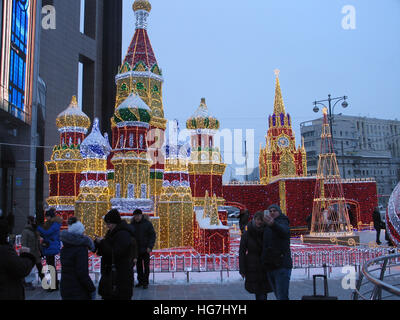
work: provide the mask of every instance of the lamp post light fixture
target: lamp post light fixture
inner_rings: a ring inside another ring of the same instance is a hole
[[[347,96],[339,97],[335,98],[331,98],[331,97],[330,93],[327,100],[314,101],[314,106],[313,111],[318,114],[319,110],[319,109],[318,105],[322,105],[324,107],[328,110],[328,118],[330,127],[330,131],[331,135],[333,152],[335,152],[333,130],[334,108],[341,100],[342,102],[341,106],[344,108],[348,108]],[[346,175],[345,172],[344,158],[343,145],[343,140],[342,142],[342,153],[343,171],[344,179]],[[327,106],[323,103],[328,102],[328,106]],[[332,107],[332,101],[336,101],[335,102]]]
[[[331,98],[331,97],[330,93],[327,100],[314,101],[314,106],[313,110],[315,113],[319,113],[319,109],[318,105],[322,105],[322,106],[327,108],[328,112],[328,118],[330,127],[332,142],[332,144],[334,144],[333,129],[334,107],[341,101],[343,101],[342,104],[341,104],[343,108],[347,108],[348,107],[348,103],[346,100],[349,98],[346,96],[334,98]],[[323,103],[328,102],[328,106],[327,106]],[[332,101],[336,101],[335,102],[332,107]]]

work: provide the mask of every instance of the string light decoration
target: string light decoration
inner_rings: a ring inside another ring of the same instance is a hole
[[[323,126],[321,136],[321,153],[319,156],[318,168],[317,173],[312,214],[311,230],[310,235],[304,237],[304,242],[332,242],[333,239],[347,240],[349,245],[359,242],[359,237],[354,234],[349,218],[346,202],[344,195],[342,183],[335,153],[334,154],[331,136],[331,129],[328,122],[327,109],[323,108]]]
[[[150,169],[150,179],[149,183],[150,195],[156,203],[161,192],[163,180],[164,164],[163,154],[159,151],[163,144],[163,138],[167,120],[165,119],[164,112],[162,94],[162,88],[164,80],[150,41],[147,31],[148,24],[147,20],[151,11],[151,3],[147,0],[136,0],[133,4],[133,8],[136,18],[136,26],[134,35],[118,73],[116,77],[117,91],[116,106],[120,105],[128,96],[132,92],[139,95],[146,105],[150,107],[151,111],[150,129],[148,136],[148,152],[152,162]],[[116,125],[114,119],[112,119],[112,126]]]
[[[160,248],[193,247],[194,216],[192,194],[189,181],[188,162],[190,154],[190,147],[178,141],[178,124],[175,120],[171,125],[173,126],[173,136],[169,138],[169,143],[165,148],[166,159],[163,186],[157,209],[157,214],[160,219]]]
[[[222,178],[227,165],[223,163],[219,148],[214,147],[214,137],[220,126],[219,121],[210,115],[207,106],[205,98],[202,98],[200,105],[192,117],[187,121],[186,125],[187,129],[191,130],[191,156],[189,162],[189,170],[190,182],[193,194],[194,202],[195,206],[201,206],[204,202],[206,191],[210,194],[216,194],[219,205],[223,205],[225,201],[222,192]]]
[[[260,180],[262,184],[267,184],[281,177],[290,177],[307,176],[307,170],[306,153],[303,142],[301,147],[296,148],[294,133],[292,129],[292,123],[290,115],[286,113],[281,91],[279,79],[279,70],[275,70],[276,80],[274,107],[273,116],[269,116],[269,127],[266,139],[266,148],[260,148],[259,164],[260,172]]]
[[[83,178],[80,184],[80,191],[75,203],[75,216],[85,225],[86,233],[89,237],[102,236],[105,234],[105,227],[103,219],[104,215],[109,211],[111,198],[108,186],[107,177],[107,158],[112,150],[109,142],[107,133],[103,136],[100,131],[99,124],[97,117],[94,121],[92,131],[82,143],[80,149],[83,161],[83,169],[81,173]]]
[[[195,210],[194,241],[194,247],[200,254],[222,254],[229,253],[230,247],[230,238],[229,227],[223,225],[219,219],[218,206],[218,200],[215,194],[211,199],[206,191],[203,207],[197,207]]]
[[[50,161],[45,162],[46,169],[49,176],[49,196],[46,200],[48,206],[55,208],[57,213],[63,218],[63,228],[66,227],[68,218],[74,215],[76,197],[79,191],[79,186],[81,182],[81,172],[83,169],[83,164],[82,157],[80,153],[80,146],[84,139],[90,124],[90,120],[87,115],[83,113],[81,109],[78,105],[76,97],[73,96],[70,104],[67,109],[58,115],[56,119],[56,123],[60,136],[60,143],[54,147]]]
[[[387,210],[386,215],[386,223],[387,225],[386,232],[388,232],[390,238],[395,246],[400,247],[400,182],[395,188],[390,196]]]
[[[135,209],[140,209],[145,213],[149,214],[153,212],[153,202],[150,198],[149,181],[149,170],[151,163],[147,153],[147,133],[150,126],[151,116],[151,110],[137,94],[131,93],[115,110],[114,117],[116,125],[113,129],[113,145],[111,162],[113,166],[114,174],[114,192],[111,201],[112,208],[119,210],[121,215],[129,218]]]

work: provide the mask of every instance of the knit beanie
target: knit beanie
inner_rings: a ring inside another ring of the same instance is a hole
[[[104,220],[106,223],[117,224],[121,223],[121,221],[122,221],[118,210],[116,209],[112,209],[105,215]]]
[[[269,210],[272,208],[276,209],[279,213],[280,214],[282,214],[282,211],[279,205],[273,204],[269,206],[268,209]]]
[[[85,229],[84,225],[79,221],[76,222],[68,226],[68,231],[71,233],[78,234],[82,235],[84,233]]]

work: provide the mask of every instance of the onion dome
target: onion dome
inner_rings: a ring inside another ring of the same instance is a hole
[[[152,7],[149,1],[147,0],[135,0],[134,4],[133,5],[133,11],[135,11],[135,12],[140,10],[144,10],[150,13],[152,8]]]
[[[187,121],[187,128],[190,129],[205,129],[218,130],[220,126],[220,124],[218,120],[210,115],[206,104],[205,98],[201,98],[201,103],[200,105],[192,117],[188,120]]]
[[[78,105],[77,101],[76,96],[73,96],[70,104],[67,109],[58,115],[56,119],[56,123],[59,131],[71,130],[69,131],[78,131],[82,132],[86,134],[90,126],[90,120],[88,116],[84,113]]]
[[[114,114],[114,119],[115,123],[128,122],[139,122],[150,123],[151,119],[151,110],[148,106],[140,97],[141,96],[131,93],[117,108]]]
[[[87,159],[87,158],[106,159],[111,152],[111,148],[110,144],[108,140],[108,135],[104,136],[101,133],[99,127],[99,121],[97,117],[94,121],[92,131],[85,139],[80,146],[80,151],[82,158]]]

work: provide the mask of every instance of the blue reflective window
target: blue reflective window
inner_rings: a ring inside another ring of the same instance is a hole
[[[10,64],[9,76],[10,88],[10,94],[9,92],[10,102],[14,105],[11,109],[14,115],[22,119],[25,107],[24,105],[25,97],[26,58],[28,37],[29,10],[29,0],[13,0],[11,31],[11,41]]]

